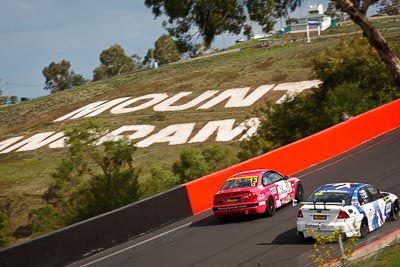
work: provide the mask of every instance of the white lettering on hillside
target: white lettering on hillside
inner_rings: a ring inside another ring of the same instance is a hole
[[[276,103],[280,104],[281,103],[287,99],[289,99],[294,96],[300,93],[306,89],[316,87],[322,82],[319,80],[310,80],[312,81],[307,81],[293,82],[278,84],[274,89],[274,91],[287,91],[285,95],[280,98]]]
[[[182,144],[186,143],[194,128],[195,123],[187,123],[183,124],[177,124],[168,126],[157,133],[135,144],[138,147],[147,147],[155,143],[162,143],[167,142],[171,145],[175,145]]]
[[[54,134],[56,132],[47,132],[43,133],[40,133],[30,137],[16,144],[12,145],[12,146],[0,151],[1,154],[10,152],[14,150],[19,151],[28,151],[37,149],[57,140],[61,138],[65,135],[62,133],[63,132]]]
[[[134,145],[138,147],[146,147],[158,143],[167,143],[170,145],[175,145],[189,143],[203,142],[210,139],[216,131],[215,141],[220,142],[226,142],[231,141],[241,135],[240,140],[247,138],[255,133],[259,122],[258,118],[251,118],[234,127],[235,119],[222,120],[216,121],[210,121],[199,130],[190,141],[188,141],[194,130],[196,123],[187,123],[170,125],[153,134],[155,126],[151,125],[125,125],[99,138],[97,144],[100,144],[105,141],[117,141],[124,137],[124,136],[132,140],[144,138]],[[16,137],[5,140],[0,143],[0,153],[8,153],[12,151],[26,151],[35,150],[46,145],[50,148],[61,148],[65,147],[65,137],[63,132],[47,132],[34,135],[24,140],[20,141],[22,137]]]
[[[225,105],[225,108],[240,107],[246,107],[252,105],[264,95],[273,88],[273,85],[263,85],[256,89],[246,97],[246,95],[249,91],[250,87],[243,88],[229,89],[223,92],[208,102],[198,108],[199,109],[208,109],[228,99],[228,101]]]
[[[309,81],[292,82],[275,85],[263,85],[249,93],[250,87],[229,89],[217,94],[220,90],[208,90],[191,100],[183,101],[193,92],[181,92],[170,97],[166,93],[150,94],[134,98],[128,97],[122,97],[109,101],[105,100],[91,103],[57,119],[54,122],[85,117],[94,117],[107,110],[112,114],[122,114],[136,111],[152,107],[154,111],[180,111],[194,107],[209,100],[196,109],[209,109],[222,102],[226,101],[225,108],[246,107],[252,105],[271,90],[284,90],[288,92],[276,103],[282,102],[287,97],[301,92],[305,89],[318,86],[322,81],[316,80]],[[220,142],[230,141],[242,134],[239,140],[245,139],[255,134],[260,123],[258,118],[252,118],[234,127],[235,119],[228,119],[216,121],[210,121],[205,125],[188,142],[196,123],[190,123],[170,125],[156,133],[152,134],[156,126],[151,125],[132,125],[122,126],[99,139],[99,143],[109,140],[118,140],[124,136],[132,140],[144,138],[135,145],[139,147],[146,147],[156,143],[167,143],[171,145],[203,142],[209,139],[215,134],[215,141]],[[51,148],[64,148],[65,137],[63,132],[40,133],[23,140],[24,136],[13,137],[6,140],[0,141],[0,153],[8,153],[12,151],[27,151],[36,149],[47,145]]]
[[[124,98],[120,98],[109,101],[109,102],[105,101],[101,101],[89,104],[70,113],[55,120],[53,121],[62,121],[66,119],[74,119],[84,117],[93,117],[110,108],[130,98],[131,97],[122,97]]]
[[[218,91],[219,90],[210,90],[205,92],[191,101],[185,104],[173,106],[171,105],[173,104],[182,98],[193,93],[189,92],[182,92],[157,105],[152,108],[156,111],[163,111],[161,112],[170,111],[179,111],[188,109],[193,107],[199,104],[209,98],[210,98],[215,95]]]
[[[128,126],[123,126],[117,129],[106,135],[99,140],[99,144],[105,141],[117,141],[124,137],[126,137],[131,140],[133,140],[145,137],[149,135],[150,133],[154,131],[155,127],[156,126],[150,125],[126,125]],[[121,135],[121,134],[126,132],[134,132],[133,134],[125,135]]]
[[[14,137],[9,139],[3,140],[5,141],[0,142],[0,151],[1,151],[7,147],[11,145],[19,140],[23,138],[23,136],[18,136],[20,137]]]
[[[240,126],[244,128],[245,130],[245,134],[238,140],[240,141],[249,139],[251,136],[255,135],[260,124],[260,119],[256,117],[252,118],[251,118],[241,123]]]
[[[178,105],[172,105],[178,101],[182,102],[183,98],[192,94],[192,92],[181,92],[168,98],[166,93],[156,94],[149,94],[135,98],[125,97],[112,100],[107,102],[106,100],[89,104],[53,121],[55,122],[62,121],[68,119],[75,119],[83,117],[94,117],[109,109],[111,114],[120,114],[133,112],[154,106],[152,110],[161,112],[170,111],[182,111],[196,106],[208,99],[211,99],[196,109],[202,110],[211,108],[220,103],[226,101],[225,108],[246,107],[251,106],[271,90],[286,90],[288,95],[301,92],[305,89],[316,86],[321,82],[319,80],[292,82],[275,85],[262,85],[249,94],[250,87],[229,89],[222,92],[213,98],[220,90],[210,90],[205,92],[193,99],[185,103]],[[149,100],[137,106],[128,107],[137,102],[141,101],[149,99]],[[282,102],[286,95],[277,101]]]
[[[161,94],[151,94],[131,99],[116,106],[116,107],[112,108],[110,112],[113,114],[120,114],[138,111],[152,106],[168,98],[168,95],[165,93]],[[136,102],[148,99],[150,99],[151,100],[134,107],[128,107],[127,109],[127,106],[131,105]]]
[[[221,142],[225,142],[233,140],[234,138],[250,129],[247,129],[246,125],[247,121],[240,124],[234,128],[235,119],[228,119],[224,120],[216,121],[211,121],[206,124],[188,143],[195,143],[204,142],[208,139],[216,132],[217,132],[215,141]],[[252,118],[253,121],[258,118]],[[250,132],[254,132],[252,128]]]
[[[55,141],[50,144],[49,143],[49,148],[63,148],[65,147],[65,143],[66,137],[65,138],[63,131],[62,134],[63,136],[59,139]]]

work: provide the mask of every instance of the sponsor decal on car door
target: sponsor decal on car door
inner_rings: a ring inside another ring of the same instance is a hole
[[[288,192],[288,189],[285,181],[280,181],[276,183],[278,193],[279,197],[279,199],[281,199],[287,196]]]
[[[276,206],[279,207],[287,202],[288,194],[292,192],[292,188],[290,182],[289,182],[282,180],[275,183],[275,184],[278,195],[278,200],[276,200]],[[282,201],[283,200],[285,201]]]
[[[377,201],[375,201],[362,205],[365,212],[367,216],[369,228],[371,232],[372,231],[375,230],[383,225],[384,221],[381,209],[380,209]]]

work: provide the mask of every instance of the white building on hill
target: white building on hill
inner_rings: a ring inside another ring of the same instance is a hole
[[[323,6],[322,4],[318,4],[316,5],[309,5],[308,11],[308,15],[299,19],[297,24],[291,25],[290,29],[290,33],[306,32],[307,30],[307,25],[309,26],[309,30],[312,31],[318,31],[319,26],[321,31],[328,29],[331,25],[331,17],[328,16],[323,13]]]

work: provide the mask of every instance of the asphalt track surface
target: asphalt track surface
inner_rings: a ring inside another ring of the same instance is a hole
[[[160,229],[160,230],[143,235],[128,242],[87,258],[69,266],[91,266],[102,267],[117,266],[121,267],[142,266],[171,266],[176,267],[185,266],[206,266],[251,267],[274,266],[315,266],[308,257],[313,252],[313,241],[304,242],[296,236],[296,217],[299,206],[287,205],[277,210],[274,216],[269,218],[257,216],[234,219],[227,223],[220,223],[213,216],[210,210]],[[400,128],[377,138],[339,156],[295,174],[303,181],[306,197],[315,189],[323,184],[337,182],[361,182],[373,184],[383,191],[388,191],[400,195]],[[400,221],[389,221],[381,228],[369,234],[365,239],[361,239],[358,243],[359,247],[367,244],[399,228],[400,224]],[[304,151],[304,157],[307,157],[307,151]]]

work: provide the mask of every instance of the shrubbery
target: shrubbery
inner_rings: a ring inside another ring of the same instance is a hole
[[[400,97],[400,90],[396,85],[392,76],[375,50],[363,39],[356,37],[349,43],[344,42],[337,47],[328,49],[315,58],[315,71],[318,77],[323,83],[318,87],[296,96],[288,97],[281,105],[268,102],[254,114],[262,119],[256,135],[240,143],[242,149],[239,155],[240,160],[245,160],[308,136],[334,125],[350,117],[355,116]]]

